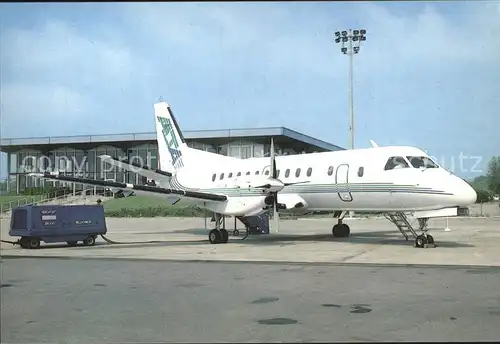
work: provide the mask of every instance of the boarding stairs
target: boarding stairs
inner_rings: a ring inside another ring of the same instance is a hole
[[[390,221],[395,224],[401,233],[402,233],[406,240],[408,240],[411,235],[415,239],[418,235],[413,226],[410,222],[406,214],[402,212],[394,212],[392,213],[385,213],[384,216]]]
[[[246,217],[244,216],[237,216],[237,219],[243,223],[249,232],[249,233],[254,234],[258,233],[263,234],[269,234],[270,229],[269,228],[269,213],[264,213],[260,215]]]

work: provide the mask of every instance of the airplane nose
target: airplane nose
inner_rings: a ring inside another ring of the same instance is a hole
[[[466,182],[462,180],[460,184],[461,184],[456,193],[455,194],[457,198],[458,204],[460,206],[468,206],[475,203],[477,199],[477,195],[474,189]]]

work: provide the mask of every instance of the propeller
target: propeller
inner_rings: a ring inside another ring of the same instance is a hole
[[[273,216],[274,226],[276,229],[276,233],[279,233],[279,211],[278,193],[286,186],[304,183],[308,183],[310,181],[304,181],[284,183],[278,178],[278,173],[276,163],[275,155],[274,142],[273,137],[271,137],[270,154],[270,175],[266,184],[260,185],[255,188],[263,188],[268,190],[267,193],[273,196]]]
[[[277,180],[280,182],[282,182],[277,179],[277,170],[275,157],[274,142],[273,137],[271,137],[270,154],[270,158],[271,162],[270,166],[271,170],[270,172],[272,180]],[[274,225],[276,233],[279,233],[279,221],[278,200],[278,191],[275,191],[270,193],[274,196],[273,199],[274,204],[273,205],[273,217]],[[285,184],[281,183],[284,188]]]

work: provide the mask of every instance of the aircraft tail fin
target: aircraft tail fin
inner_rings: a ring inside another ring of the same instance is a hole
[[[177,170],[185,166],[185,156],[183,155],[189,148],[168,103],[164,102],[154,104],[154,110],[159,154],[159,164],[161,169],[166,170]]]
[[[186,142],[175,117],[172,112],[169,104],[165,102],[154,103],[154,113],[155,117],[157,138],[159,152],[159,169],[166,171],[176,171],[188,165],[192,167],[197,165],[201,166],[204,164],[221,164],[239,159],[216,153],[197,149],[189,147]]]

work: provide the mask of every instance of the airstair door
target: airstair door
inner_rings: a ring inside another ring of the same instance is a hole
[[[261,175],[265,177],[270,177],[271,175],[271,165],[268,165],[264,167],[261,172]]]
[[[348,182],[349,166],[350,165],[344,164],[338,166],[336,173],[336,182],[338,194],[340,199],[345,202],[349,202],[353,201]]]

